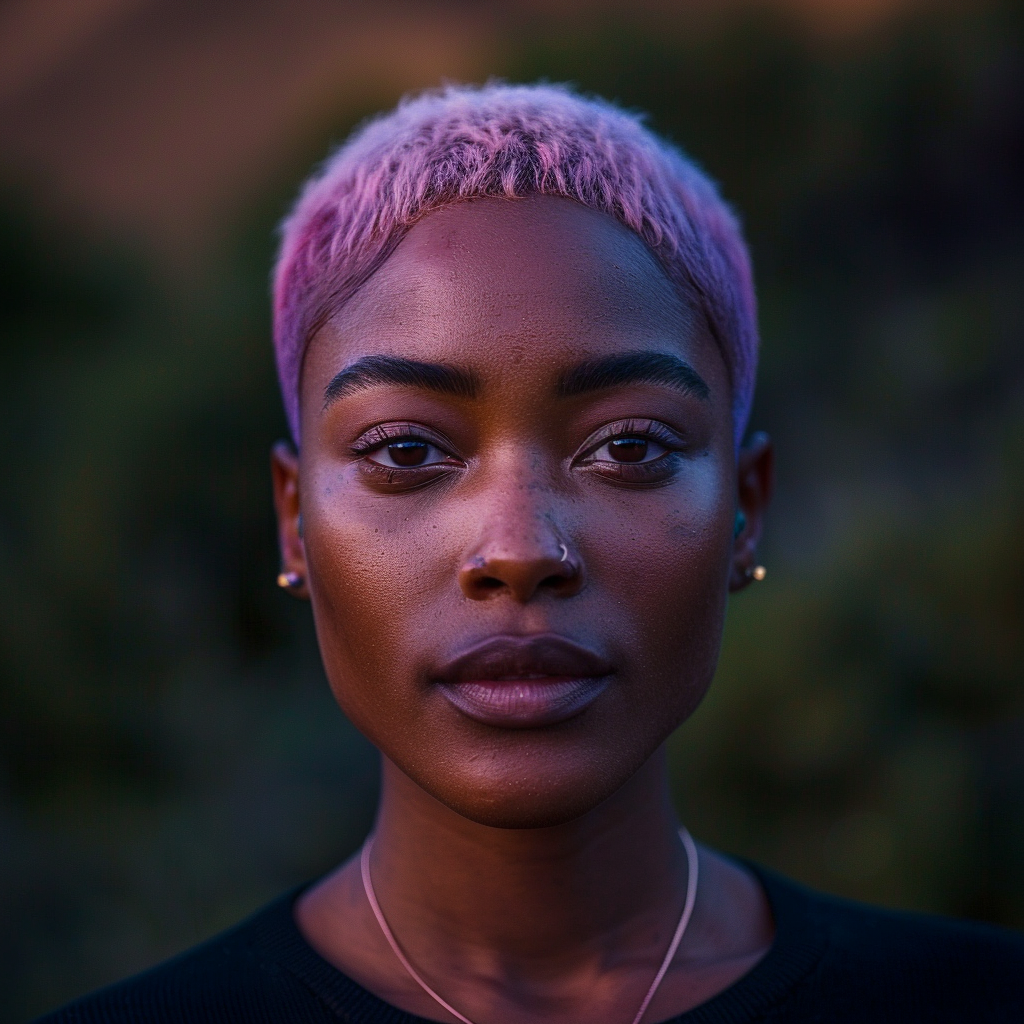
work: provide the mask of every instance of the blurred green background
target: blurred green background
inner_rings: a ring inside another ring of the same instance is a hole
[[[203,938],[354,850],[371,820],[377,783],[374,753],[335,710],[320,671],[308,609],[278,593],[267,450],[285,431],[271,362],[266,292],[276,224],[307,168],[368,112],[390,106],[405,89],[450,78],[569,81],[650,113],[652,124],[700,160],[744,217],[758,273],[764,348],[754,426],[771,431],[779,447],[779,493],[762,552],[769,579],[732,600],[719,679],[704,705],[673,741],[673,775],[685,817],[698,837],[830,890],[883,903],[1024,925],[1024,9],[1011,1],[940,5],[717,4],[543,5],[325,8],[265,3],[91,3],[104,16],[56,45],[71,8],[27,34],[28,6],[8,3],[26,73],[13,85],[0,74],[0,325],[5,466],[0,488],[0,1019],[18,1021],[149,964]]]

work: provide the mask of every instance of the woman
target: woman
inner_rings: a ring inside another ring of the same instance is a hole
[[[515,1024],[572,1021],[1016,1021],[1024,1019],[1024,938],[991,928],[877,911],[812,893],[770,873],[695,846],[669,801],[664,741],[698,706],[715,672],[727,595],[765,576],[754,555],[772,485],[772,446],[763,434],[745,437],[758,342],[749,261],[737,224],[712,185],[691,163],[622,111],[557,88],[492,86],[422,95],[359,131],[318,173],[286,222],[275,282],[275,347],[294,443],[274,448],[273,475],[286,590],[311,601],[326,672],[339,705],[382,752],[382,797],[375,829],[359,856],[201,948],[57,1013],[49,1021],[432,1021]]]

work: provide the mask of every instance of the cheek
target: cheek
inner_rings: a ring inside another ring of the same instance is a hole
[[[304,501],[306,513],[306,549],[315,624],[327,675],[336,697],[348,716],[374,733],[370,719],[379,716],[382,707],[409,700],[408,684],[417,651],[430,627],[446,614],[455,574],[444,552],[443,526],[438,517],[416,516],[410,504],[360,492],[341,472],[333,480],[321,482]]]
[[[627,650],[635,681],[676,724],[696,707],[710,682],[717,660],[725,613],[732,535],[726,475],[709,458],[706,464],[698,464],[682,481],[661,491],[626,495],[623,503],[633,507],[613,510],[587,530],[587,556],[595,588],[604,592],[620,623],[615,640]]]

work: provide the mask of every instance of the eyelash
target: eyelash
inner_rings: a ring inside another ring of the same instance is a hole
[[[457,459],[449,454],[453,445],[443,437],[412,423],[376,424],[349,446],[352,456],[357,459],[360,472],[377,485],[398,490],[409,490],[431,482],[451,469],[461,465]],[[370,454],[401,441],[418,441],[435,448],[446,455],[451,461],[430,463],[414,467],[389,467],[378,463],[369,458]]]
[[[645,419],[620,421],[606,425],[587,446],[583,454],[575,459],[573,463],[587,470],[623,483],[639,485],[660,483],[671,478],[676,467],[678,456],[685,451],[686,445],[677,433],[658,421]],[[665,449],[664,453],[648,461],[633,463],[614,462],[607,460],[598,460],[593,456],[603,447],[613,441],[626,438],[634,438],[654,442]]]
[[[416,425],[411,423],[398,423],[376,425],[368,430],[350,445],[350,452],[358,458],[389,444],[404,440],[417,440],[425,443],[436,444],[437,440],[434,436]]]
[[[668,480],[673,475],[678,456],[685,450],[685,444],[675,432],[659,421],[631,419],[608,424],[587,445],[582,453],[573,458],[572,465],[614,481],[632,485],[655,484]],[[446,439],[411,422],[375,425],[349,446],[351,454],[358,461],[360,470],[375,483],[398,489],[411,489],[428,483],[465,464],[450,454],[453,445]],[[418,441],[436,448],[453,461],[428,463],[418,467],[389,467],[375,462],[367,456],[400,441]],[[626,438],[652,441],[665,449],[663,454],[645,462],[625,463],[594,459],[595,453],[611,442]]]

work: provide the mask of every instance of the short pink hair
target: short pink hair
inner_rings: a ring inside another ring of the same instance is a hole
[[[702,312],[730,372],[735,442],[743,437],[753,396],[758,347],[755,298],[749,254],[736,219],[713,183],[688,157],[645,127],[641,118],[598,99],[581,97],[565,86],[491,84],[481,87],[453,86],[404,99],[396,109],[365,124],[331,155],[305,185],[290,215],[284,220],[273,285],[275,350],[285,409],[294,439],[299,441],[299,387],[303,357],[310,339],[390,255],[413,223],[430,212],[469,198],[555,195],[608,214],[639,235],[660,262],[670,279]]]

